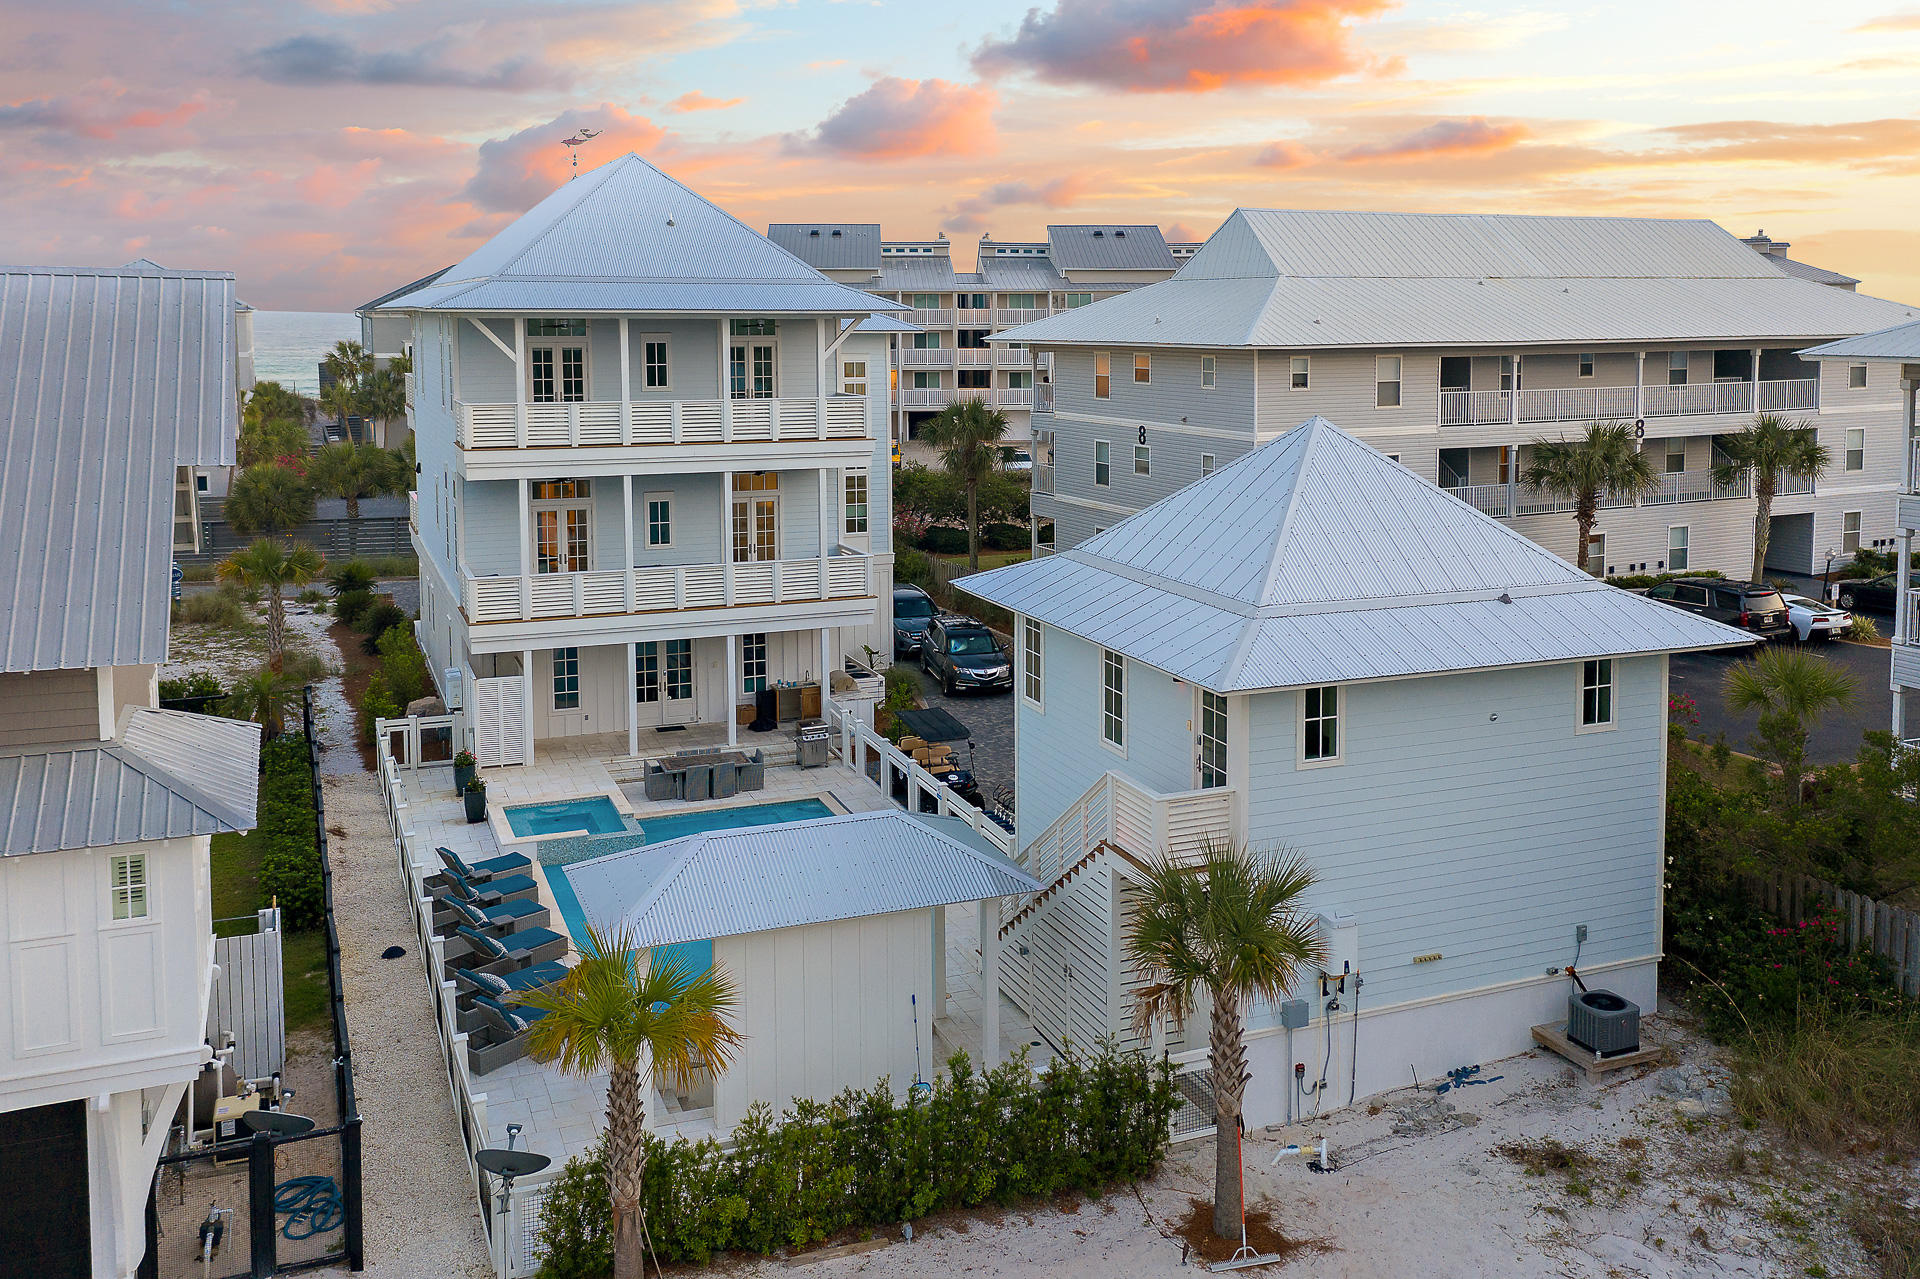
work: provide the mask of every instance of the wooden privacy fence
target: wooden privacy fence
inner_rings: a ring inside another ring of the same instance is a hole
[[[1850,951],[1868,950],[1889,960],[1899,991],[1907,998],[1920,997],[1920,913],[1891,905],[1803,876],[1792,876],[1781,872],[1770,878],[1748,877],[1748,891],[1757,904],[1787,923],[1798,926],[1824,905],[1838,916],[1840,942]]]

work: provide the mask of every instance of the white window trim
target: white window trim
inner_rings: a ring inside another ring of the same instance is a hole
[[[1868,389],[1869,379],[1868,365],[1864,363],[1855,363],[1848,366],[1847,383],[1847,389]],[[1860,381],[1856,384],[1854,380],[1854,373],[1856,369],[1860,372]]]
[[[1133,451],[1133,474],[1141,476],[1151,476],[1151,445],[1135,444]]]
[[[1215,693],[1196,685],[1193,708],[1193,728],[1195,764],[1191,785],[1193,789],[1226,789],[1232,781],[1231,760],[1232,731],[1230,725],[1232,700],[1228,695]],[[1204,787],[1204,745],[1208,738],[1206,732],[1206,701],[1210,696],[1219,698],[1222,707],[1221,720],[1222,737],[1218,739],[1221,745],[1222,779],[1217,787]]]
[[[1111,441],[1096,439],[1093,443],[1093,482],[1096,487],[1111,488],[1112,463],[1111,458]],[[1101,464],[1101,450],[1103,446],[1107,449],[1106,456],[1107,479],[1103,482],[1099,477]]]
[[[1687,565],[1675,566],[1672,561],[1672,557],[1674,549],[1672,534],[1675,529],[1686,531],[1688,543],[1686,548],[1689,566],[1691,561],[1690,524],[1667,525],[1668,536],[1667,543],[1667,572],[1687,572],[1691,570]]]
[[[533,353],[536,349],[547,348],[553,351],[554,380],[556,399],[542,404],[562,404],[574,402],[561,399],[563,382],[563,365],[560,349],[577,343],[581,351],[582,363],[582,398],[580,403],[593,402],[593,355],[590,335],[574,338],[528,338],[526,348],[525,395],[529,404],[534,404],[533,372],[534,368]]]
[[[1132,382],[1136,384],[1151,385],[1151,352],[1137,352],[1132,352]],[[1146,361],[1145,366],[1140,362]],[[1143,372],[1146,376],[1142,377]]]
[[[1843,554],[1857,554],[1863,545],[1864,520],[1862,511],[1842,511],[1841,550]],[[1854,545],[1850,552],[1846,546],[1846,541],[1849,536],[1853,537]],[[1854,520],[1855,525],[1850,534],[1847,528],[1847,521],[1850,517]]]
[[[776,399],[781,396],[781,362],[780,340],[777,335],[731,335],[728,340],[725,358],[724,380],[727,396],[736,400]],[[756,396],[751,393],[752,375],[751,346],[762,344],[772,346],[772,384],[770,394],[764,397]],[[749,350],[745,372],[746,393],[737,397],[733,395],[731,384],[731,347],[737,344],[745,346]]]
[[[739,683],[735,691],[735,697],[752,696],[763,689],[773,687],[771,672],[771,647],[767,632],[740,633],[736,639],[739,655]],[[748,668],[748,640],[756,634],[759,639],[759,643],[762,689],[753,689],[748,686],[748,680],[753,678]]]
[[[107,863],[108,912],[103,924],[108,927],[150,924],[153,917],[153,889],[150,859],[146,853],[112,854]],[[130,871],[137,866],[139,874],[136,882],[129,873],[129,884],[124,889],[116,885],[116,872],[123,863]],[[128,902],[129,913],[123,917],[116,915],[116,907],[124,893]],[[133,890],[138,885],[141,909],[138,915],[132,912]]]
[[[588,477],[565,477],[570,478],[587,478],[588,496],[582,497],[541,499],[531,497],[532,487],[529,486],[529,498],[528,533],[532,540],[529,550],[530,562],[534,569],[534,576],[551,576],[559,574],[541,574],[538,569],[539,557],[539,535],[537,513],[551,511],[563,514],[568,510],[584,509],[586,513],[586,568],[579,571],[592,571],[592,566],[597,563],[597,532],[598,512],[595,505],[598,488]],[[557,522],[557,530],[564,534],[564,518]]]
[[[1311,362],[1309,356],[1290,356],[1289,361],[1289,390],[1294,391],[1303,391],[1311,389]],[[1294,385],[1293,380],[1294,370],[1293,366],[1296,361],[1305,363],[1306,367],[1303,371],[1306,375],[1306,381],[1299,385]]]
[[[865,537],[869,535],[872,522],[871,500],[872,496],[872,486],[869,472],[862,470],[849,470],[842,473],[841,490],[841,531],[843,536]],[[849,487],[856,478],[860,481],[862,488],[862,498],[860,504],[865,512],[863,518],[867,527],[857,530],[850,528],[852,516],[850,508],[852,504]]]
[[[1618,706],[1620,697],[1620,668],[1618,657],[1604,657],[1593,659],[1587,659],[1571,664],[1575,677],[1574,719],[1575,733],[1580,734],[1612,731],[1619,726]],[[1588,724],[1584,722],[1585,676],[1585,667],[1588,661],[1603,661],[1610,661],[1609,683],[1605,686],[1611,689],[1608,720],[1602,723]]]
[[[1395,355],[1376,355],[1375,360],[1374,380],[1376,389],[1374,409],[1398,410],[1405,407],[1404,366],[1404,357]],[[1396,387],[1396,402],[1392,404],[1380,404],[1380,388],[1390,383]],[[1396,365],[1395,377],[1390,378],[1382,377],[1381,360],[1393,360]]]
[[[1201,389],[1217,390],[1217,357],[1210,355],[1202,355],[1201,360]]]
[[[1101,733],[1099,741],[1104,748],[1122,758],[1127,758],[1127,742],[1130,738],[1129,674],[1125,655],[1106,648],[1101,648],[1101,673],[1099,714]],[[1106,701],[1107,689],[1106,674],[1109,656],[1117,658],[1120,681],[1119,693],[1120,713],[1118,717],[1121,742],[1116,743],[1108,737]]]
[[[1866,436],[1865,428],[1846,428],[1843,437],[1843,471],[1857,473],[1865,470]],[[1856,466],[1851,463],[1855,450],[1852,445],[1852,439],[1857,434],[1860,439],[1860,465]]]
[[[673,388],[673,351],[670,333],[642,333],[641,338],[640,389],[649,392],[671,392]],[[646,349],[648,343],[659,342],[665,349],[665,383],[658,386],[647,385],[647,369]]]
[[[1036,619],[1030,616],[1022,618],[1020,650],[1020,684],[1022,701],[1037,712],[1044,713],[1045,687],[1045,646],[1043,625]],[[1030,670],[1039,695],[1035,697],[1027,690]]]
[[[585,713],[584,683],[579,654],[580,648],[574,645],[562,645],[549,649],[549,677],[547,683],[549,695],[549,712],[556,715],[573,715]],[[573,671],[575,705],[568,707],[557,705],[560,652],[569,648],[574,652]]]
[[[643,544],[646,549],[672,548],[674,544],[674,529],[677,522],[673,491],[660,491],[644,493],[642,501],[642,518],[645,540]],[[653,540],[653,525],[651,507],[656,502],[664,503],[666,507],[667,539],[658,543]]]
[[[1308,721],[1306,702],[1308,689],[1302,688],[1296,693],[1296,771],[1339,766],[1344,763],[1347,740],[1345,725],[1348,709],[1347,684],[1318,685],[1314,688],[1331,688],[1335,690],[1335,753],[1331,756],[1319,759],[1308,759],[1306,754]]]
[[[1200,465],[1202,478],[1214,473],[1218,470],[1216,455],[1210,452],[1200,454]]]
[[[1094,399],[1111,399],[1111,352],[1094,352],[1092,364],[1092,391]],[[1100,389],[1100,378],[1103,376],[1107,377],[1107,390],[1103,393]],[[1103,357],[1107,364],[1107,372],[1103,375],[1100,370],[1100,365]]]
[[[1595,376],[1597,365],[1597,353],[1579,353],[1577,357],[1576,374],[1578,378],[1591,378]]]

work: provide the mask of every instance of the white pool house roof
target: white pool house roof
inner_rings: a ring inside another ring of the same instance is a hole
[[[736,315],[821,314],[859,315],[908,309],[834,281],[631,152],[563,185],[469,256],[423,287],[382,303],[378,310],[403,311],[595,313],[600,312],[675,312]]]
[[[1039,890],[1043,885],[1001,856],[895,809],[755,827],[717,830],[614,853],[566,866],[566,877],[595,926],[627,925],[636,945],[653,946],[724,937],[1016,895]]]
[[[1243,692],[1636,654],[1712,649],[1753,642],[1749,634],[1606,585],[1319,417],[1315,418],[1068,551],[956,580],[958,588],[1220,693]]]

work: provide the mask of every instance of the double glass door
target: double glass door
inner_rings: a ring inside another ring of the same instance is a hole
[[[695,717],[694,678],[691,639],[639,642],[635,647],[635,692],[638,722],[666,724],[691,722]]]
[[[732,557],[734,562],[769,561],[778,559],[778,499],[772,496],[736,495],[732,505]]]
[[[533,403],[576,403],[586,401],[585,368],[585,345],[535,345],[528,348],[529,401]]]
[[[729,347],[729,392],[732,399],[767,399],[776,396],[776,344],[770,340],[734,340]]]

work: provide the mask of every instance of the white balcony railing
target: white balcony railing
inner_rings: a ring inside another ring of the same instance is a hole
[[[1026,368],[1032,365],[1033,352],[1023,347],[998,347],[994,350],[993,363],[1003,368]]]
[[[1051,313],[1044,307],[1029,308],[995,308],[994,313],[994,322],[997,327],[1009,327],[1022,324],[1045,317]]]
[[[419,530],[419,495],[417,491],[408,491],[408,510],[410,527],[416,534]]]
[[[956,349],[956,362],[959,367],[968,368],[978,368],[991,367],[994,362],[993,350],[986,348],[963,348]]]
[[[1054,404],[1053,392],[1054,388],[1052,382],[1037,382],[1034,388],[1034,399],[1033,406],[1036,411],[1052,413]]]
[[[927,388],[905,387],[898,392],[901,404],[906,407],[944,407],[951,402],[954,392],[948,388]]]
[[[960,327],[977,327],[990,326],[992,322],[992,312],[990,308],[956,308],[953,313],[955,326]]]
[[[1502,390],[1479,391],[1465,390],[1442,390],[1439,394],[1439,424],[1445,426],[1501,423],[1508,422],[1511,417],[1510,392]]]
[[[858,440],[871,438],[865,396],[837,395],[824,398],[647,401],[546,404],[456,404],[456,441],[467,449],[661,445],[692,443],[746,443],[807,440]]]
[[[1516,486],[1512,502],[1512,514],[1520,516],[1574,511],[1577,504],[1574,500],[1554,494],[1547,493],[1525,486]]]
[[[1445,491],[1466,502],[1483,513],[1498,517],[1509,515],[1511,492],[1507,484],[1487,484],[1466,486],[1446,487]]]
[[[1816,487],[1814,478],[1810,476],[1798,476],[1780,472],[1775,475],[1775,493],[1780,496],[1807,495],[1815,492]]]
[[[952,367],[955,362],[956,352],[950,348],[921,348],[909,347],[901,350],[901,362],[904,367],[936,367],[943,368]]]
[[[1743,472],[1736,482],[1730,485],[1715,483],[1711,469],[1663,473],[1660,477],[1660,487],[1642,502],[1647,505],[1662,505],[1747,497],[1751,495],[1751,475]]]
[[[1034,397],[1032,388],[1023,388],[1001,387],[994,391],[994,402],[998,407],[1031,408]]]
[[[415,376],[411,371],[403,375],[404,391],[406,409],[410,413],[415,409],[416,381]]]
[[[1790,380],[1763,381],[1758,384],[1757,412],[1774,412],[1798,410],[1813,410],[1818,408],[1818,379],[1794,379]]]
[[[654,566],[573,573],[465,577],[463,603],[469,623],[519,621],[860,598],[871,594],[871,557],[860,554],[843,554],[830,557],[718,564]]]
[[[1642,389],[1642,413],[1648,417],[1669,416],[1743,414],[1752,412],[1754,386],[1747,381],[1646,386]]]
[[[1641,405],[1636,412],[1636,388],[1630,386],[1522,389],[1518,394],[1502,390],[1443,390],[1439,392],[1439,424],[1443,426],[1496,424],[1516,420],[1523,423],[1546,422],[1628,420],[1638,416],[1655,417],[1738,414],[1818,409],[1818,383],[1813,378],[1752,383],[1745,381],[1646,386],[1640,389]]]
[[[913,309],[907,316],[908,322],[923,328],[951,328],[954,314],[953,309],[941,308]]]
[[[1606,387],[1523,389],[1519,394],[1517,413],[1521,422],[1603,421],[1629,419],[1635,417],[1635,387]]]
[[[1032,492],[1042,494],[1052,494],[1054,490],[1054,466],[1050,463],[1036,462],[1033,469]]]

